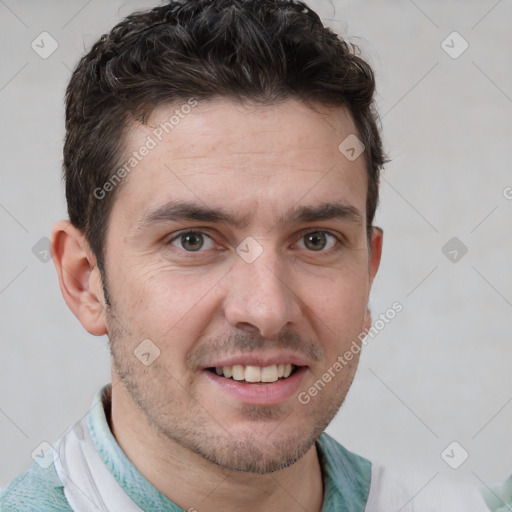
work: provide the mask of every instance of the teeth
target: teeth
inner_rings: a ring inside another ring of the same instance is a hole
[[[286,378],[290,376],[293,368],[292,364],[280,364],[263,367],[248,365],[238,365],[219,367],[215,368],[217,375],[232,379],[239,381],[244,381],[253,383],[264,382],[268,383],[275,382],[280,378]]]
[[[244,367],[241,365],[234,365],[232,368],[233,379],[236,380],[244,380],[245,378],[245,374]]]
[[[261,371],[260,367],[254,366],[247,366],[245,370],[245,380],[248,382],[261,382]]]
[[[272,366],[265,367],[261,369],[261,382],[274,382],[278,380],[278,369],[276,365],[272,365]]]

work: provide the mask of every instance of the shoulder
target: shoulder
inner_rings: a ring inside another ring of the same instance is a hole
[[[473,512],[488,512],[493,509],[488,508],[478,488],[469,484],[456,481],[440,471],[431,476],[410,468],[407,473],[374,464],[372,468],[372,484],[366,512],[375,512],[400,508],[404,512]]]
[[[34,462],[30,469],[19,475],[4,489],[0,491],[0,512],[73,512],[65,497],[62,483],[57,474],[53,464],[47,468],[43,468]]]
[[[400,510],[404,512],[486,512],[493,510],[501,512],[497,507],[489,508],[478,488],[453,481],[445,475],[439,472],[433,476],[411,470],[399,471],[374,463],[348,450],[324,432],[320,437],[317,444],[323,467],[329,480],[333,482],[332,488],[337,490],[337,504],[342,496],[348,496],[357,503],[366,503],[365,512],[379,512],[391,510]],[[499,495],[507,496],[510,501],[512,494],[512,478],[511,476],[508,492],[502,491]],[[359,510],[351,503],[343,503],[343,510]],[[505,504],[507,499],[500,499],[500,504]]]

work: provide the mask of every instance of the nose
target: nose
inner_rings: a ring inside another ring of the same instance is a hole
[[[278,257],[272,254],[270,250],[265,250],[261,256],[251,263],[246,262],[242,258],[238,258],[228,277],[228,289],[224,302],[224,315],[229,324],[235,328],[247,331],[256,331],[263,337],[269,339],[275,336],[288,325],[296,325],[301,317],[300,299],[295,293],[291,273],[286,271],[283,264],[278,261]]]

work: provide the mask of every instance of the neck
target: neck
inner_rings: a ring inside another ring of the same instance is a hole
[[[298,461],[290,467],[268,474],[243,473],[220,467],[181,445],[157,430],[131,400],[122,383],[118,382],[113,391],[110,423],[112,432],[121,448],[142,475],[165,496],[185,510],[205,512],[250,510],[254,512],[285,510],[292,512],[321,512],[323,500],[323,482],[321,469],[315,445]]]

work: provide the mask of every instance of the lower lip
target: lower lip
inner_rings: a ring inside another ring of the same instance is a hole
[[[239,401],[245,404],[268,405],[277,405],[287,400],[296,394],[307,371],[307,367],[300,367],[294,374],[285,379],[279,380],[273,383],[261,383],[250,384],[222,377],[205,369],[204,372],[213,384],[218,386],[225,392],[236,398]]]

